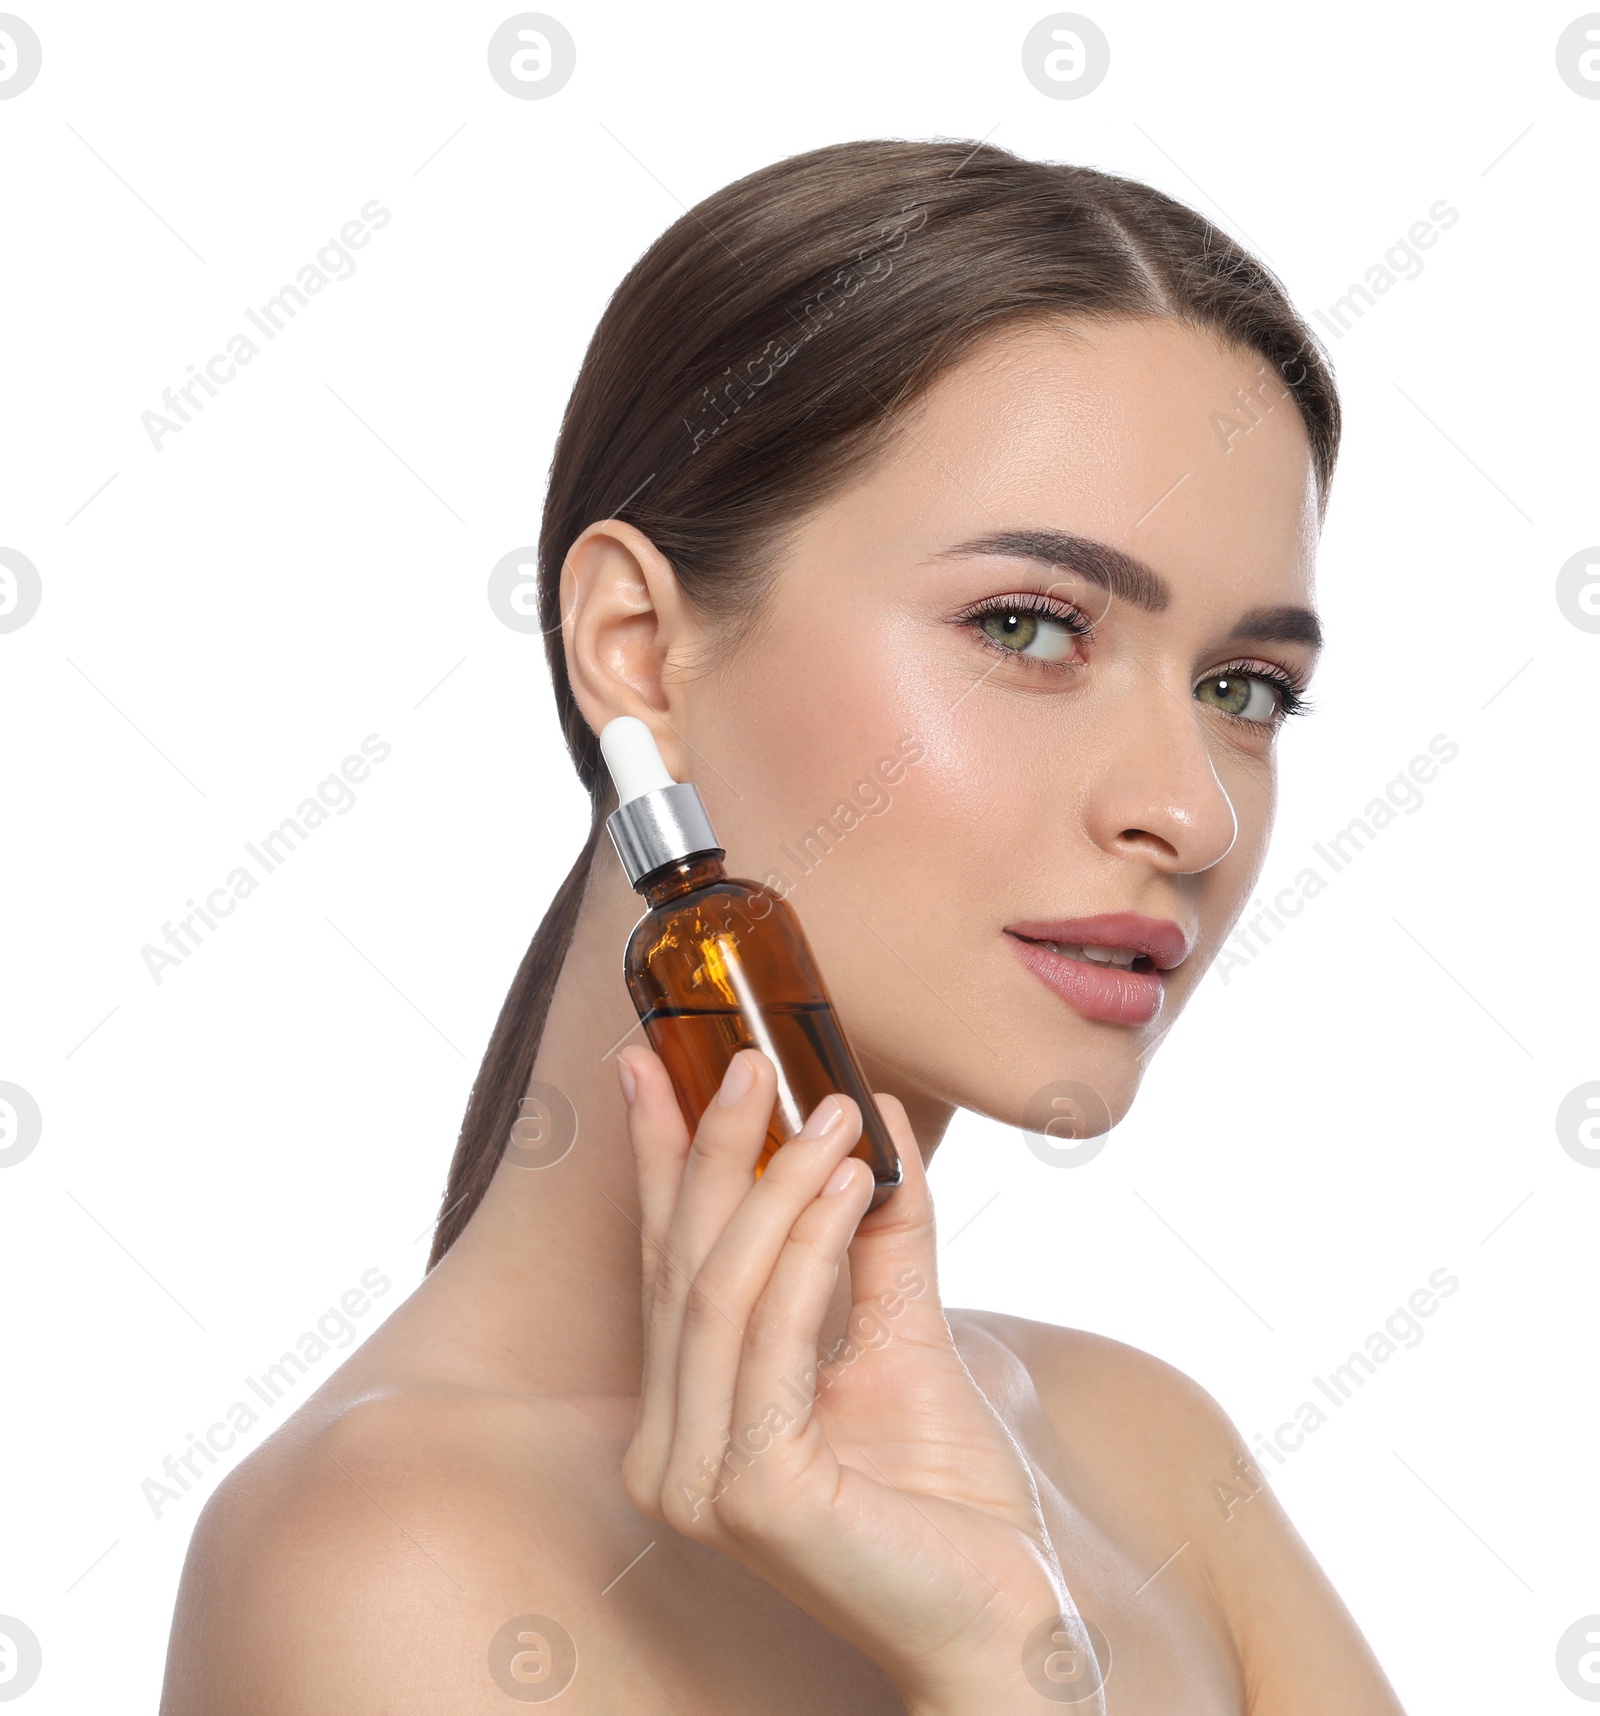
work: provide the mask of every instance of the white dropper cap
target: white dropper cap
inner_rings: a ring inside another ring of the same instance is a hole
[[[653,734],[644,720],[630,716],[619,716],[606,723],[599,733],[599,743],[618,795],[619,807],[647,792],[676,784],[662,758]]]
[[[599,745],[617,792],[619,804],[607,820],[608,830],[632,887],[664,866],[701,853],[723,850],[713,831],[697,788],[692,782],[675,782],[664,762],[651,729],[639,718],[619,715],[599,730]]]

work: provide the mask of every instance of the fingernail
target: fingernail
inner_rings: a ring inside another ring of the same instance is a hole
[[[843,1107],[837,1096],[829,1095],[816,1107],[799,1132],[798,1137],[809,1139],[821,1138],[831,1131],[841,1120],[844,1112]]]
[[[716,1099],[720,1105],[729,1106],[736,1104],[749,1090],[754,1078],[754,1068],[750,1057],[741,1050],[728,1065]]]
[[[637,1097],[637,1079],[629,1063],[619,1054],[616,1063],[619,1081],[626,1106],[630,1109]]]
[[[823,1187],[823,1195],[832,1195],[844,1192],[853,1181],[855,1157],[847,1156],[841,1161]]]

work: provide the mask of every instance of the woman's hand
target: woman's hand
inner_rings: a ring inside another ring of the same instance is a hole
[[[1036,1487],[1021,1452],[961,1361],[938,1297],[932,1205],[919,1149],[902,1106],[893,1096],[875,1096],[903,1162],[903,1185],[870,1214],[871,1170],[848,1153],[860,1137],[861,1111],[848,1096],[830,1096],[754,1177],[776,1095],[776,1069],[761,1050],[741,1050],[691,1141],[663,1062],[638,1045],[623,1052],[637,1087],[628,1122],[638,1168],[642,1209],[645,1359],[637,1424],[622,1471],[633,1504],[689,1537],[729,1553],[881,1665],[915,1712],[1038,1710],[1041,1690],[1061,1682],[1041,1661],[1069,1661],[1089,1644],[1045,1529]],[[818,1355],[826,1315],[847,1253],[852,1301],[847,1336],[833,1355]],[[1104,1709],[1096,1694],[1078,1707]]]

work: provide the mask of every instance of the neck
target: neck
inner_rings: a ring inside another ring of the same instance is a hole
[[[622,949],[643,908],[616,865],[600,861],[589,879],[569,952],[558,979],[530,1084],[553,1086],[571,1103],[578,1124],[574,1143],[559,1161],[545,1168],[521,1166],[509,1151],[469,1224],[410,1301],[417,1317],[436,1324],[440,1344],[463,1379],[493,1376],[495,1386],[566,1396],[638,1396],[643,1359],[640,1213],[635,1166],[615,1064],[616,1050],[646,1040],[621,977]],[[846,1259],[818,1337],[821,1356],[845,1333],[852,1300]],[[928,1160],[950,1112],[944,1105],[918,1106],[902,1095]],[[862,1057],[870,1088],[900,1091],[901,1080]]]

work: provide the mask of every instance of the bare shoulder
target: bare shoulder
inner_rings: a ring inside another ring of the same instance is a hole
[[[600,1588],[585,1560],[607,1534],[577,1493],[595,1438],[614,1435],[616,1415],[604,1406],[449,1389],[394,1389],[314,1412],[304,1408],[230,1474],[202,1511],[190,1545],[174,1617],[161,1716],[257,1715],[360,1716],[416,1711],[500,1711],[524,1687],[563,1673],[567,1643],[555,1629],[511,1625],[523,1617],[558,1614],[566,1629],[584,1630],[576,1595]],[[575,1711],[605,1683],[586,1674]],[[494,1664],[512,1681],[497,1685]]]
[[[960,1311],[961,1339],[997,1342],[1024,1367],[1045,1415],[1076,1463],[1138,1507],[1155,1511],[1167,1532],[1197,1553],[1244,1665],[1253,1716],[1401,1716],[1402,1707],[1349,1611],[1278,1500],[1239,1431],[1219,1402],[1195,1379],[1148,1352],[1101,1335],[998,1313]]]
[[[1145,1486],[1156,1480],[1160,1499],[1179,1512],[1195,1500],[1194,1478],[1205,1471],[1199,1499],[1210,1502],[1210,1477],[1228,1478],[1236,1456],[1247,1454],[1245,1443],[1216,1399],[1189,1375],[1148,1352],[1104,1335],[995,1312],[960,1311],[952,1314],[981,1339],[997,1344],[1022,1364],[1053,1426],[1072,1448],[1111,1462],[1111,1471],[1137,1472]]]
[[[1191,1406],[1206,1402],[1219,1411],[1211,1397],[1179,1369],[1139,1348],[1093,1332],[992,1311],[959,1310],[949,1315],[1005,1346],[1021,1360],[1042,1392],[1060,1396],[1063,1407],[1082,1397],[1083,1389],[1111,1392],[1097,1404],[1101,1408],[1146,1408],[1155,1394],[1171,1405],[1176,1397]]]
[[[958,1310],[947,1314],[964,1358],[1006,1422],[1017,1430],[1031,1423],[1057,1451],[1069,1487],[1088,1489],[1111,1506],[1125,1530],[1151,1545],[1211,1539],[1213,1523],[1203,1504],[1216,1508],[1209,1489],[1212,1476],[1227,1479],[1244,1444],[1216,1399],[1185,1373],[1146,1351],[1092,1332],[990,1311]]]

